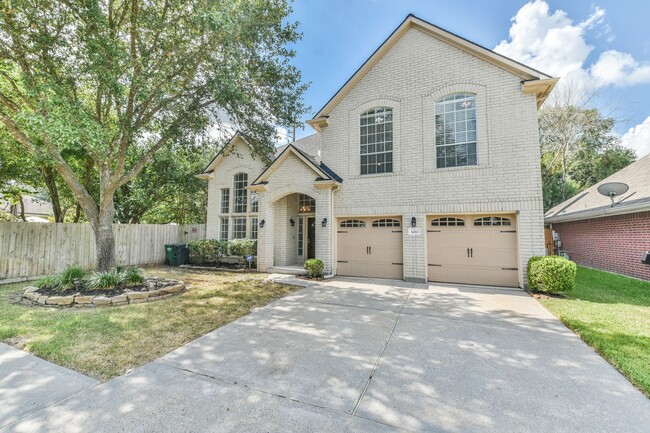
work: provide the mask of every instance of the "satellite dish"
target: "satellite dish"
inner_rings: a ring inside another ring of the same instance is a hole
[[[610,197],[612,202],[611,207],[615,206],[614,199],[615,197],[621,195],[625,193],[629,190],[629,186],[627,184],[620,182],[609,182],[600,185],[597,189],[600,194]]]

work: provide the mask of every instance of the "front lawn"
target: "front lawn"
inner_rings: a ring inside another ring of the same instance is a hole
[[[646,394],[650,397],[650,283],[593,269],[578,267],[575,288],[566,294],[567,299],[550,298],[539,300],[567,326],[575,332]]]
[[[106,380],[152,360],[204,334],[247,314],[254,308],[262,306],[297,289],[293,287],[266,282],[267,274],[220,273],[212,271],[189,270],[169,267],[146,268],[147,275],[182,280],[189,284],[189,290],[182,295],[161,301],[116,307],[54,309],[42,307],[32,308],[10,302],[10,297],[28,283],[0,286],[0,341],[6,342],[57,364],[65,366],[101,380]]]

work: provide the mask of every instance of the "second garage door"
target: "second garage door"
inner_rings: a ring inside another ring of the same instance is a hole
[[[377,278],[384,278],[403,279],[403,271],[402,225],[400,217],[369,217],[365,218],[346,218],[338,220],[337,237],[337,275]]]
[[[458,215],[456,216],[435,216],[428,219],[427,237],[428,267],[428,279],[432,281],[503,286],[518,286],[517,238],[514,215]]]

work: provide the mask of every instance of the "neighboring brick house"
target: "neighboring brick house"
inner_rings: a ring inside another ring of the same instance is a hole
[[[586,190],[549,210],[546,215],[546,220],[557,234],[561,243],[561,249],[567,252],[570,258],[578,264],[643,279],[650,280],[650,266],[641,262],[643,253],[650,250],[650,155],[648,155]],[[597,187],[608,182],[621,182],[629,185],[629,190],[621,196],[616,198],[614,207],[609,197],[598,194]]]
[[[323,260],[327,274],[513,286],[524,286],[527,258],[544,253],[543,212],[538,137],[537,110],[558,80],[493,52],[410,15],[308,123],[318,132],[280,149],[275,159],[266,167],[263,160],[244,151],[247,139],[239,133],[199,176],[209,181],[207,236],[211,238],[257,237],[259,270],[279,269],[291,271],[312,256]]]

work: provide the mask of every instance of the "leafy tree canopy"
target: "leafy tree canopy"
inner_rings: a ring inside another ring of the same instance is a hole
[[[299,72],[290,62],[295,53],[288,47],[300,37],[296,24],[288,21],[290,6],[283,0],[109,0],[89,1],[14,0],[0,5],[0,121],[7,133],[33,156],[36,162],[53,166],[65,182],[95,231],[99,270],[114,268],[114,239],[111,225],[115,216],[115,194],[140,174],[158,152],[174,144],[183,144],[210,138],[209,131],[223,124],[246,132],[258,154],[270,154],[276,126],[293,127],[304,111],[302,95],[305,89]],[[95,173],[91,182],[84,182],[84,158],[90,158]]]

